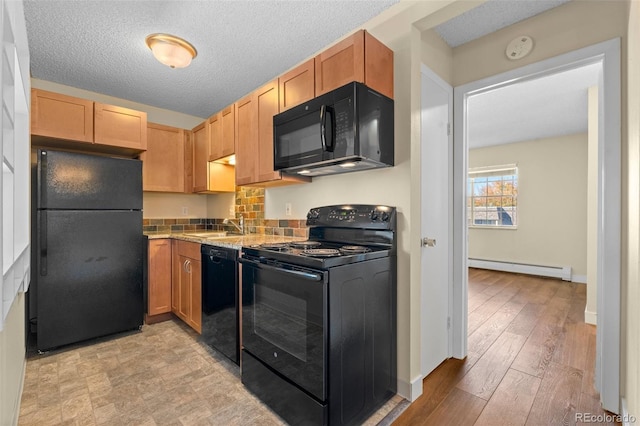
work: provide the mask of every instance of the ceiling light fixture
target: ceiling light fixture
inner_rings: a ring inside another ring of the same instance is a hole
[[[197,52],[194,46],[185,40],[169,34],[157,33],[147,36],[145,40],[147,45],[151,50],[155,58],[160,62],[172,68],[183,68],[189,65],[193,58],[197,57]]]

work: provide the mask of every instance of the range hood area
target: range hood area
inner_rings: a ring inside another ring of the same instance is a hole
[[[329,160],[303,166],[293,167],[283,170],[287,173],[313,177],[318,176],[332,175],[379,168],[393,167],[393,164],[389,164],[359,156],[349,156],[335,160]]]

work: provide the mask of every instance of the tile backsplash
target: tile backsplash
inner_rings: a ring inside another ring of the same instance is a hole
[[[177,233],[193,231],[203,231],[207,230],[218,231],[226,231],[231,234],[238,233],[237,229],[231,224],[223,224],[224,218],[166,218],[162,219],[143,219],[143,231],[146,233]],[[299,220],[261,219],[253,218],[255,219],[245,219],[245,234],[252,234],[275,235],[302,237],[308,237],[308,230],[304,219]]]
[[[281,235],[283,236],[308,237],[308,230],[306,226],[306,219],[264,219],[264,188],[258,188],[237,186],[236,190],[234,211],[237,224],[241,214],[244,218],[245,234]],[[237,229],[231,224],[223,224],[224,218],[163,218],[159,219],[143,219],[143,231],[149,233],[165,233],[213,230],[214,231],[226,231],[230,233],[238,233]]]

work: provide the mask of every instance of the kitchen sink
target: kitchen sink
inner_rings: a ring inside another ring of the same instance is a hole
[[[220,238],[228,236],[226,231],[209,231],[207,232],[196,232],[192,233],[188,232],[185,232],[184,235],[189,236],[201,238]]]

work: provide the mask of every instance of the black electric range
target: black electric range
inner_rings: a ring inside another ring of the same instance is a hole
[[[309,240],[284,243],[272,243],[243,247],[243,257],[278,267],[280,263],[288,263],[313,268],[325,269],[395,255],[396,251],[396,208],[385,206],[357,205],[342,205],[315,208],[310,210],[307,216],[307,224],[309,228]]]
[[[242,290],[242,342],[241,377],[244,385],[290,424],[329,425],[360,424],[396,393],[396,300],[396,211],[394,207],[375,205],[342,205],[313,208],[308,214],[309,237],[306,241],[243,247],[240,259]]]

